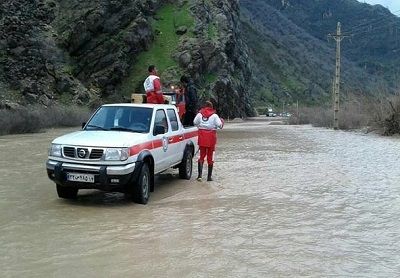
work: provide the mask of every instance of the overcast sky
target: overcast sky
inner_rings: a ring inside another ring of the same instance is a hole
[[[388,7],[391,11],[393,13],[398,14],[396,15],[400,14],[400,0],[362,0],[358,0],[359,2],[363,2],[371,4],[380,4],[385,7]]]

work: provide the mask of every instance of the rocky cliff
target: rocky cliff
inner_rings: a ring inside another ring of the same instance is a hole
[[[179,64],[189,72],[197,80],[205,80],[204,95],[212,97],[216,99],[218,105],[218,109],[225,115],[229,117],[249,115],[253,114],[253,109],[251,105],[251,96],[248,87],[250,81],[251,73],[249,66],[248,48],[242,38],[241,30],[239,1],[235,0],[198,0],[193,2],[192,12],[196,20],[196,24],[194,30],[195,37],[187,39],[182,41],[175,56],[179,59]]]
[[[85,104],[108,95],[126,72],[136,53],[144,50],[151,42],[153,35],[146,18],[152,15],[160,4],[155,1],[75,1],[18,0],[2,2],[1,7],[0,45],[2,68],[0,75],[0,80],[8,89],[3,98],[20,103],[39,103],[47,106],[53,102],[71,102],[79,104]]]
[[[202,0],[180,1],[146,0],[15,0],[0,3],[0,88],[2,92],[0,98],[0,106],[4,108],[20,104],[38,103],[46,106],[56,103],[74,103],[84,105],[95,105],[107,101],[126,101],[135,88],[140,88],[148,63],[163,64],[163,61],[144,61],[141,74],[136,74],[135,84],[127,83],[132,76],[132,70],[140,61],[141,54],[152,52],[152,46],[160,37],[165,36],[160,30],[164,24],[168,24],[167,15],[159,15],[159,10],[167,6],[173,13],[174,31],[178,36],[173,48],[164,47],[161,43],[161,49],[170,49],[165,59],[171,59],[171,63],[161,69],[163,82],[167,85],[178,79],[180,74],[185,73],[190,74],[198,86],[200,95],[205,98],[212,97],[216,99],[220,112],[231,117],[252,113],[251,98],[246,86],[250,78],[247,49],[241,38],[241,28],[239,18],[239,5],[237,0]],[[193,26],[176,26],[175,12],[186,10],[185,16],[193,18]],[[128,85],[128,89],[122,94],[120,89]]]

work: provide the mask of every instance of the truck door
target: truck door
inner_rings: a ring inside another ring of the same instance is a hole
[[[159,172],[169,167],[168,158],[168,154],[167,152],[169,148],[169,127],[166,115],[164,109],[158,109],[155,114],[154,127],[153,126],[154,143],[154,147],[153,154],[155,162],[155,172]],[[156,135],[156,126],[163,126],[165,133]]]
[[[183,154],[183,144],[181,143],[183,140],[183,135],[179,126],[179,122],[175,110],[171,108],[172,109],[167,109],[167,114],[171,129],[168,142],[169,142],[168,152],[171,153],[171,161],[172,165],[174,165],[178,163],[182,160]]]

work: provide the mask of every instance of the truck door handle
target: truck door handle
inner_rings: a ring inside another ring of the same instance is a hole
[[[173,142],[173,138],[169,138],[168,142],[171,143]]]
[[[183,136],[179,136],[179,140],[182,141],[183,140]]]

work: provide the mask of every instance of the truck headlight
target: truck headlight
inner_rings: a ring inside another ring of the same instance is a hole
[[[127,148],[107,148],[105,152],[105,160],[123,161],[128,159],[129,155],[129,149]]]
[[[61,145],[57,144],[52,144],[49,150],[49,156],[60,157],[62,156],[62,149]]]

